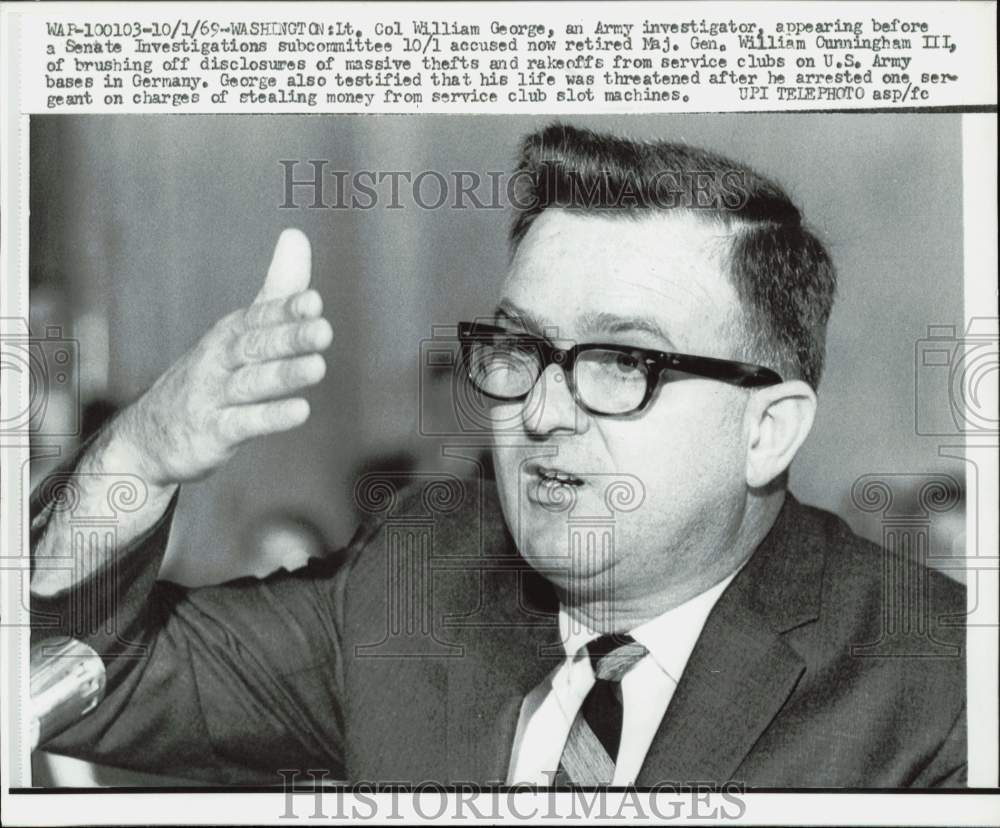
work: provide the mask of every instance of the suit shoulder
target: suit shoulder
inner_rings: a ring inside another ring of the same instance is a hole
[[[899,655],[940,654],[964,655],[964,616],[966,612],[966,590],[964,585],[940,571],[928,566],[914,550],[926,549],[921,543],[897,543],[893,550],[857,535],[842,518],[824,510],[796,503],[796,525],[803,538],[822,547],[824,559],[820,605],[822,622],[829,632],[842,641],[845,636],[854,646],[883,640],[888,650],[899,649]],[[899,630],[911,631],[901,636]]]
[[[906,572],[929,586],[941,611],[961,612],[965,610],[965,586],[945,573],[929,566],[915,554],[903,550],[921,548],[919,543],[899,543],[895,549],[889,549],[860,536],[840,517],[823,509],[802,504],[796,504],[800,520],[800,530],[815,542],[823,545],[825,554],[825,582],[831,586],[842,585],[851,591],[865,593],[872,589],[883,590],[895,575]]]

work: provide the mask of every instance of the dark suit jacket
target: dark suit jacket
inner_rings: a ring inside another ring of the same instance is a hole
[[[328,778],[373,781],[499,782],[505,780],[521,700],[561,658],[552,588],[517,555],[491,484],[462,484],[459,492],[371,500],[377,514],[345,549],[298,571],[191,590],[156,580],[173,508],[120,562],[60,599],[34,601],[36,636],[69,633],[85,639],[106,657],[110,693],[98,710],[47,745],[47,749],[113,765],[235,784],[280,784],[279,769],[328,770]],[[840,519],[788,498],[771,532],[726,590],[709,617],[639,774],[638,785],[734,782],[767,787],[882,787],[963,785],[966,766],[964,589],[952,580],[860,540]],[[110,583],[118,594],[106,601]]]

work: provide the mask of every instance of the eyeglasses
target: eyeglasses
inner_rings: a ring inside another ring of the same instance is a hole
[[[563,369],[569,388],[577,404],[588,413],[603,416],[618,416],[632,414],[646,407],[659,384],[692,377],[710,378],[745,388],[765,387],[783,382],[779,374],[766,367],[734,361],[611,344],[580,344],[562,350],[543,337],[513,332],[503,328],[477,323],[463,322],[458,325],[464,365],[472,385],[488,397],[505,401],[517,401],[527,398],[541,375],[552,363]]]

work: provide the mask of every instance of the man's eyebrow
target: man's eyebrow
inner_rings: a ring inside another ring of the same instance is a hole
[[[669,347],[673,347],[672,340],[657,322],[653,318],[646,316],[623,316],[616,314],[604,312],[586,314],[580,318],[580,334],[614,334],[640,332],[649,334],[666,343]]]
[[[543,336],[546,329],[552,329],[552,325],[535,316],[530,312],[505,299],[499,304],[494,313],[497,321],[507,321],[518,325],[529,331],[534,332]]]
[[[579,321],[579,335],[616,334],[637,332],[646,333],[658,339],[666,345],[668,349],[675,350],[675,344],[662,328],[653,318],[646,316],[626,316],[605,312],[591,312],[583,315]],[[498,306],[495,312],[497,322],[507,321],[522,327],[528,331],[541,335],[555,327],[530,312],[505,299]]]

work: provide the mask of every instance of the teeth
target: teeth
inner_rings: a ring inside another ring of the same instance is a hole
[[[540,470],[539,475],[544,483],[548,484],[577,485],[582,484],[579,479],[564,473],[546,470]]]

